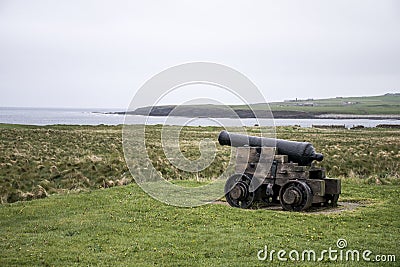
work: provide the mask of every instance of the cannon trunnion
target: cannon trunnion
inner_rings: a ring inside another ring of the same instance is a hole
[[[314,149],[310,143],[300,143],[304,146],[307,144],[308,150],[302,150],[303,156],[295,150],[297,162],[290,161],[295,157],[288,155],[281,155],[276,153],[280,149],[277,147],[259,146],[252,146],[251,141],[249,146],[241,146],[237,145],[237,152],[235,174],[228,178],[225,185],[225,196],[227,201],[231,206],[241,208],[249,208],[256,202],[261,202],[269,205],[276,204],[280,204],[284,210],[293,211],[305,211],[313,205],[322,206],[336,206],[341,190],[341,184],[339,179],[326,178],[324,168],[312,166],[311,159],[322,160],[322,155],[315,153]],[[239,136],[240,138],[247,137],[243,135],[228,134],[231,139]],[[228,144],[219,138],[220,144],[225,145],[235,144],[235,140]],[[285,145],[292,144],[299,147],[298,142],[287,141]],[[227,132],[223,131],[220,136],[227,137]],[[303,166],[298,163],[302,163],[306,162],[308,166]],[[307,157],[303,160],[301,156]],[[259,138],[250,136],[249,138]]]

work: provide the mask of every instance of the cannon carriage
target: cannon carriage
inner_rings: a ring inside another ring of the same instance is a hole
[[[229,145],[237,148],[235,174],[228,178],[225,185],[225,196],[227,201],[232,207],[249,208],[256,202],[261,202],[269,205],[280,204],[284,210],[293,211],[305,211],[313,205],[320,206],[336,206],[341,190],[341,184],[339,179],[326,178],[324,169],[313,165],[313,161],[323,161],[323,155],[316,152],[311,143],[305,142],[299,142],[235,134],[222,131],[219,135],[218,140],[221,145]]]

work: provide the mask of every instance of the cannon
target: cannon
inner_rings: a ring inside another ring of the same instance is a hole
[[[323,168],[315,166],[313,161],[323,161],[323,155],[316,152],[312,144],[308,142],[300,142],[230,133],[223,131],[218,136],[218,144],[231,146],[237,148],[235,174],[228,178],[225,184],[225,196],[227,201],[232,207],[243,208],[250,208],[254,203],[259,202],[269,205],[280,204],[284,210],[293,211],[303,211],[308,209],[312,206],[336,206],[341,190],[341,183],[339,179],[327,178]],[[258,181],[255,188],[251,185],[254,179]]]

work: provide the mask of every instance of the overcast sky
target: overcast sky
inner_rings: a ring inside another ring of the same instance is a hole
[[[97,107],[126,108],[137,90],[145,81],[166,68],[186,62],[208,61],[227,65],[247,75],[259,88],[269,101],[299,98],[318,98],[340,96],[375,95],[400,91],[400,1],[375,0],[311,1],[214,1],[74,1],[68,0],[46,1],[0,0],[0,106],[61,107]],[[180,101],[178,93],[170,101]]]

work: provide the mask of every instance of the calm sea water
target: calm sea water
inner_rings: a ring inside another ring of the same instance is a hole
[[[53,125],[57,124],[78,125],[97,125],[101,124],[110,125],[124,124],[124,115],[104,114],[102,112],[119,111],[123,110],[107,109],[69,109],[47,108],[10,108],[0,107],[0,123],[20,124],[29,125]],[[213,118],[202,118],[190,119],[182,117],[148,117],[145,123],[150,125],[157,124],[200,126],[216,126],[220,125],[229,126],[242,126],[240,125],[252,126],[256,123],[260,125],[272,125],[270,120],[243,119]],[[310,127],[313,125],[343,125],[350,127],[357,125],[362,125],[366,127],[374,127],[379,124],[400,124],[400,120],[381,120],[359,119],[274,119],[275,126],[299,125],[303,127]],[[129,124],[141,124],[144,120],[144,116],[129,116]]]

